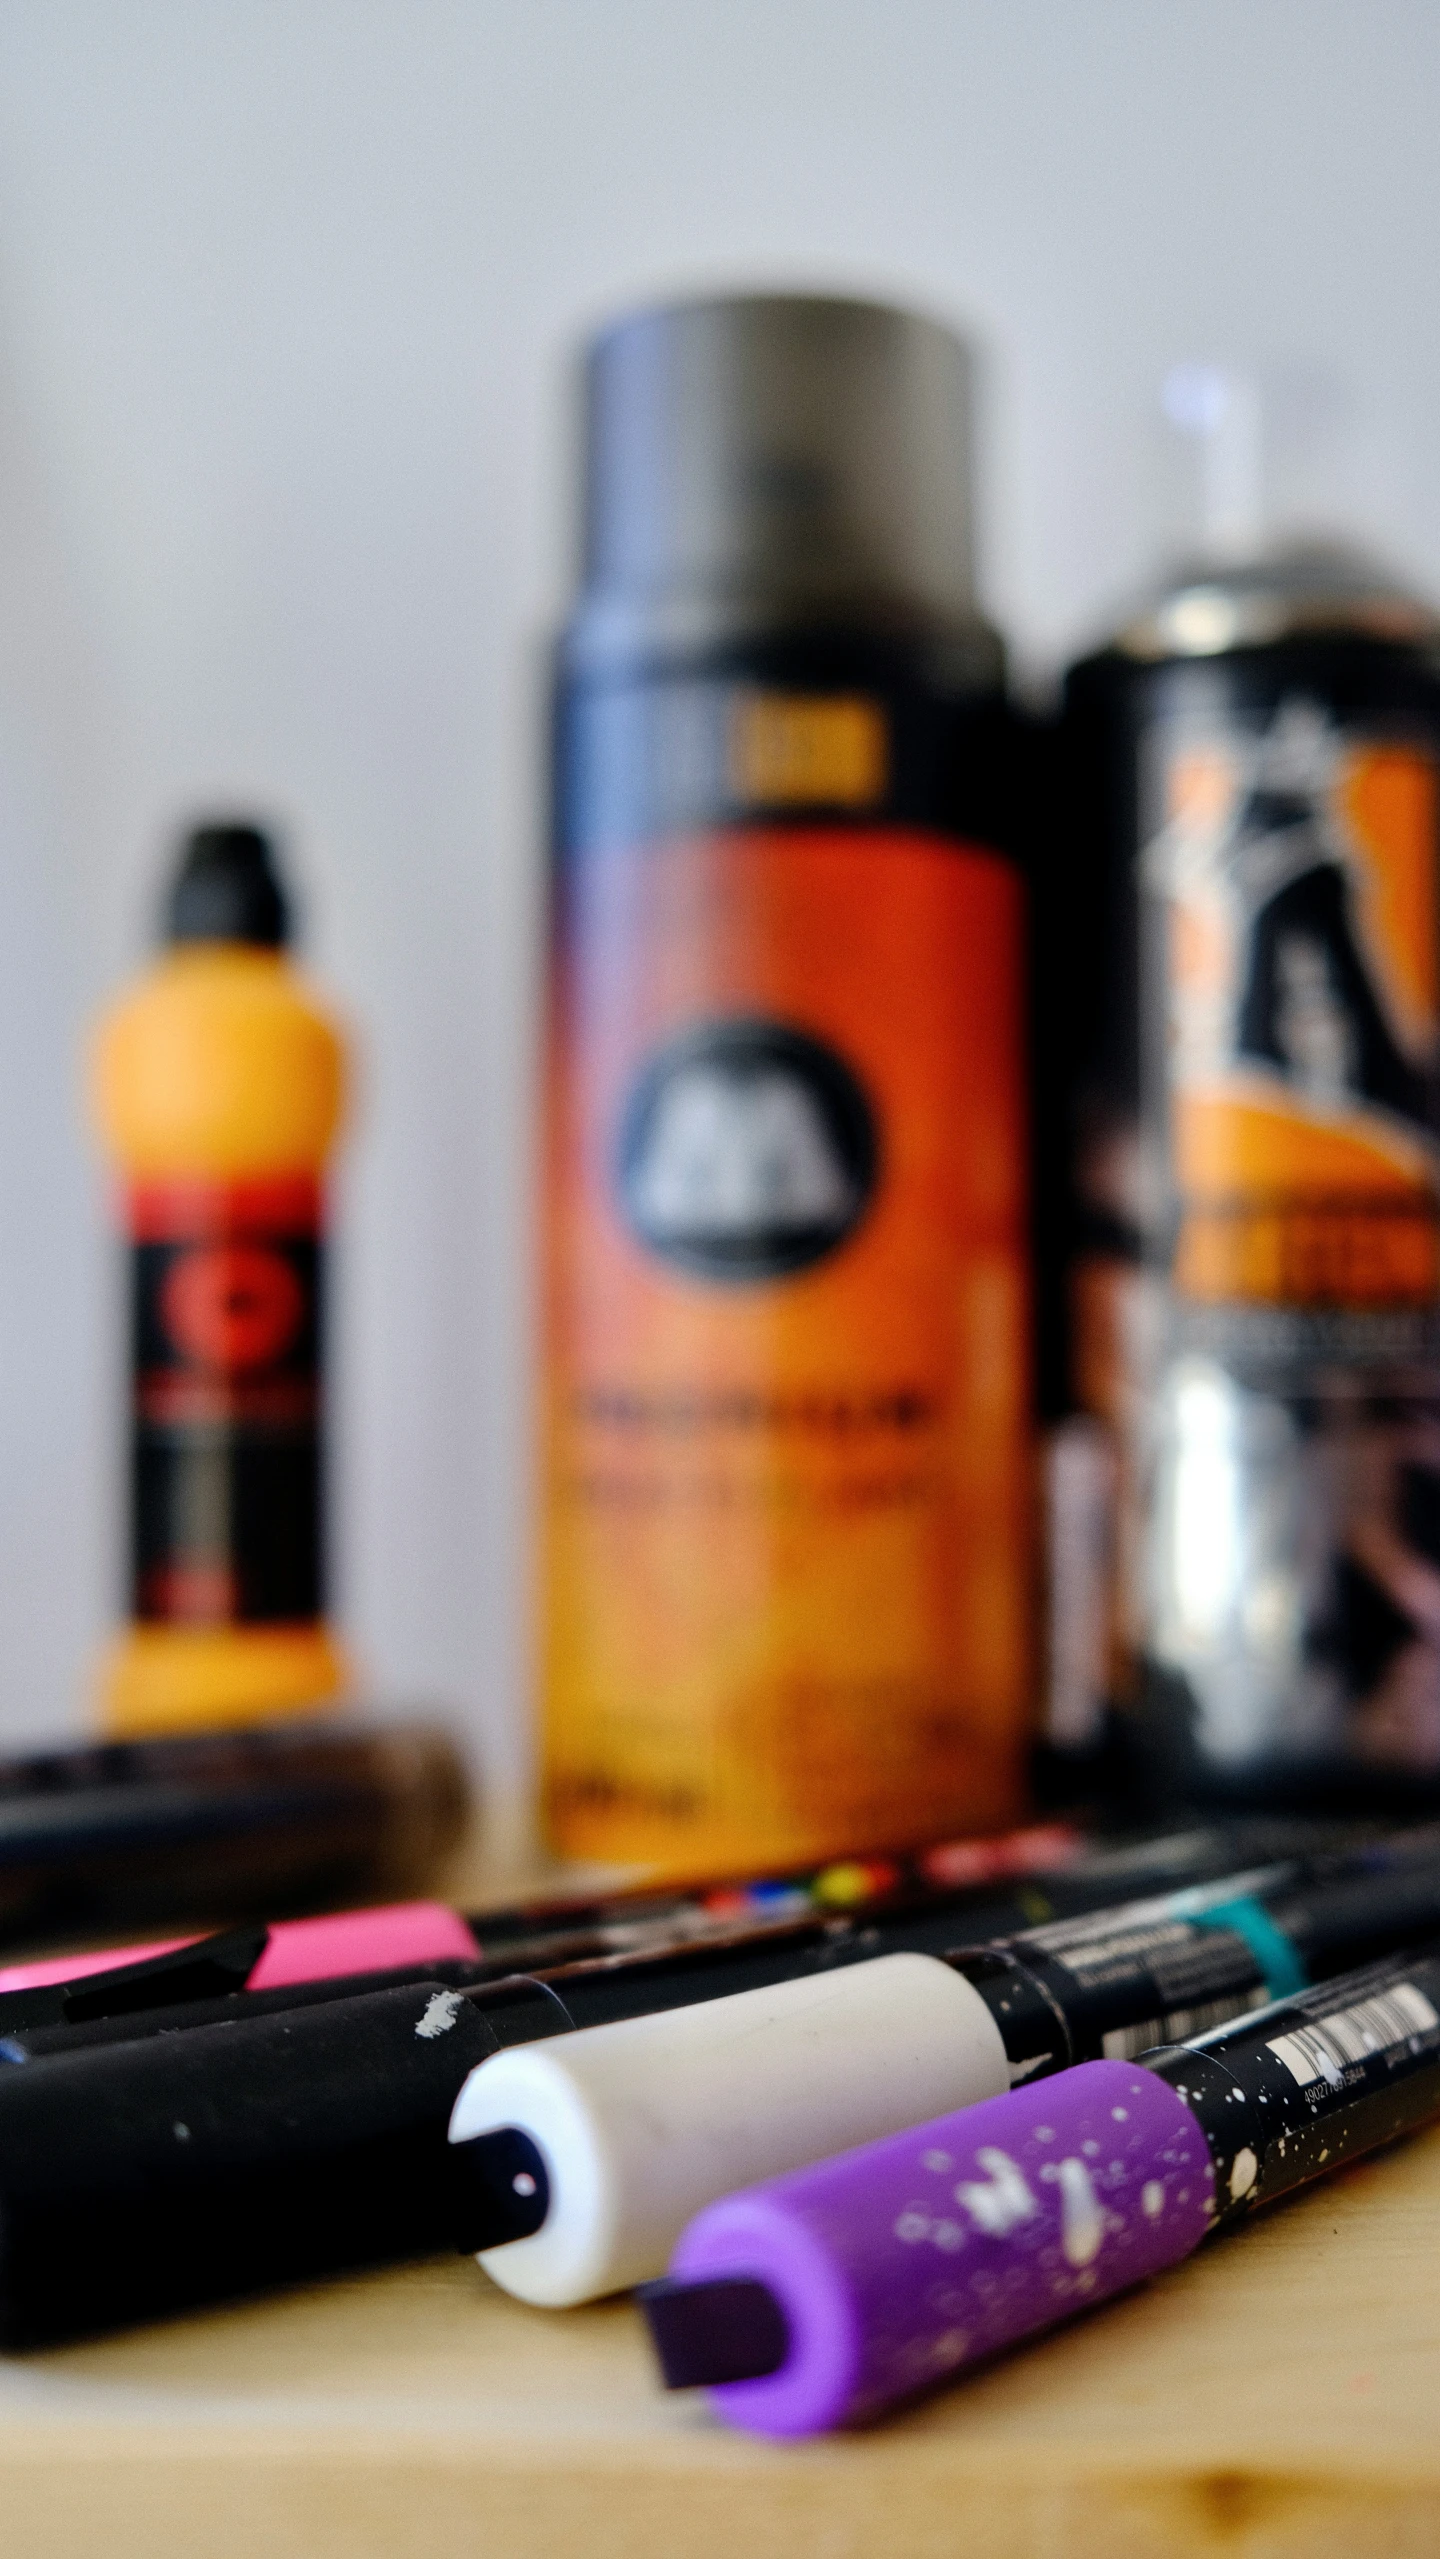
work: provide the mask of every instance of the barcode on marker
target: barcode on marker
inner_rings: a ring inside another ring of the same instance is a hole
[[[1322,2078],[1337,2086],[1346,2067],[1386,2052],[1440,2026],[1440,2017],[1428,1998],[1412,1984],[1401,1982],[1387,1991],[1270,2042],[1268,2047],[1302,2087]]]
[[[1249,2011],[1270,2004],[1270,1992],[1262,1985],[1245,1994],[1233,1991],[1194,2006],[1130,2026],[1113,2029],[1103,2037],[1102,2051],[1105,2058],[1128,2060],[1163,2044],[1184,2042]]]

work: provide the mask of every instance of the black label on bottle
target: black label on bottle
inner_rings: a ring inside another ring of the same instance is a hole
[[[176,1215],[137,1217],[133,1259],[133,1614],[142,1622],[193,1625],[289,1623],[314,1619],[321,1610],[320,1317],[321,1246],[315,1231],[266,1230],[255,1214],[240,1220],[216,1215],[213,1193],[190,1234],[154,1233],[155,1224],[176,1225]]]

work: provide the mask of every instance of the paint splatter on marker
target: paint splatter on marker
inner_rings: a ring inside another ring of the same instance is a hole
[[[976,2159],[988,2182],[960,2183],[955,2189],[955,2200],[963,2206],[978,2229],[992,2236],[1004,2236],[1013,2226],[1034,2218],[1039,2208],[1018,2164],[1002,2149],[986,2146],[977,2150]]]
[[[1070,2157],[1059,2162],[1058,2176],[1061,2190],[1062,2216],[1062,2246],[1067,2261],[1076,2268],[1089,2266],[1098,2254],[1104,2237],[1104,2217],[1087,2167],[1082,2158]]]
[[[464,2004],[463,1995],[459,1992],[441,1990],[432,1994],[422,2015],[416,2024],[415,2033],[418,2039],[433,2040],[451,2031]]]
[[[781,2435],[864,2419],[928,2380],[980,2359],[1172,2264],[1200,2241],[1210,2220],[1203,2135],[1175,2091],[1101,2060],[1044,2087],[1007,2095],[775,2180],[709,2207],[690,2227],[672,2265],[672,2278],[685,2287],[740,2273],[770,2289],[793,2327],[789,2360],[760,2376],[715,2384],[723,2411]],[[922,2199],[935,2192],[924,2155],[939,2146],[950,2152],[960,2247],[946,2250],[950,2232]],[[804,2253],[794,2251],[791,2230],[805,2232]],[[848,2342],[842,2359],[832,2343],[840,2331]]]

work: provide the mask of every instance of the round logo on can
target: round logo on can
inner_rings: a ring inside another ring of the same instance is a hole
[[[619,1194],[628,1225],[650,1251],[698,1275],[718,1281],[756,1282],[800,1271],[835,1251],[856,1228],[873,1195],[880,1167],[875,1117],[863,1087],[843,1056],[808,1033],[767,1019],[734,1018],[695,1026],[654,1055],[641,1071],[624,1114],[617,1167]]]

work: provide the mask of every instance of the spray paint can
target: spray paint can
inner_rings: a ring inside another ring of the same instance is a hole
[[[853,301],[760,296],[672,305],[620,322],[591,348],[585,379],[585,579],[559,654],[546,1202],[544,1752],[547,1825],[562,1850],[706,1868],[1007,1819],[1019,1801],[1026,1682],[1027,1326],[1019,878],[996,845],[1006,729],[1000,644],[974,605],[968,477],[969,371],[964,346],[934,323]]]
[[[1072,1179],[1068,1287],[1072,1447],[1116,1468],[1120,1491],[1113,1652],[1146,1754],[1170,1783],[1198,1792],[1389,1791],[1440,1771],[1440,1436],[1437,779],[1440,774],[1440,623],[1380,569],[1338,546],[1291,546],[1182,574],[1067,680],[1068,839],[1052,866],[1050,989],[1068,990],[1056,1051],[1066,1058]]]

